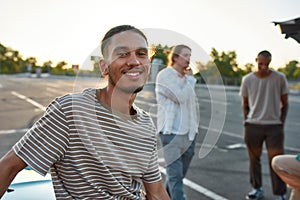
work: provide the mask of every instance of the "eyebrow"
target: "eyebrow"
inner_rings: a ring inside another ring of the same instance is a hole
[[[117,47],[113,49],[113,53],[114,52],[122,50],[130,50],[130,48],[126,46],[117,46]],[[139,47],[133,50],[130,51],[142,50],[147,51],[148,51],[148,48],[144,47]]]

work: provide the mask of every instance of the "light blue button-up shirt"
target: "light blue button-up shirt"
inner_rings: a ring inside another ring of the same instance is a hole
[[[199,108],[194,88],[195,88],[196,80],[193,76],[186,75],[184,76],[180,75],[173,67],[167,67],[159,72],[157,76],[155,89],[158,106],[157,121],[157,126],[158,132],[162,132],[165,134],[169,134],[171,133],[180,135],[189,134],[189,139],[192,140],[194,139],[195,135],[198,131],[199,121]]]

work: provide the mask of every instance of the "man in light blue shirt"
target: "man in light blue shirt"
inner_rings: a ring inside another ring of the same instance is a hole
[[[191,49],[185,45],[177,45],[172,50],[169,61],[170,62],[169,66],[159,72],[156,82],[156,88],[155,88],[158,106],[157,123],[157,128],[162,142],[167,174],[166,186],[172,200],[185,200],[185,196],[183,190],[183,179],[187,172],[190,163],[194,154],[195,141],[195,137],[198,132],[199,120],[199,110],[195,90],[194,91],[196,80],[193,76],[192,70],[189,68],[189,64],[191,55]]]

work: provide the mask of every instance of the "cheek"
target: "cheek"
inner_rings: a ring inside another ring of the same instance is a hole
[[[144,64],[145,70],[147,73],[148,74],[150,74],[151,68],[151,64],[150,63],[145,65]]]
[[[126,60],[124,59],[116,58],[112,60],[111,59],[111,64],[109,65],[118,66],[122,66],[126,64]]]

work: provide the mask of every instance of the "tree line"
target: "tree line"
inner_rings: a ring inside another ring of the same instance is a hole
[[[252,63],[247,63],[243,66],[239,66],[237,62],[237,55],[235,51],[220,52],[213,48],[211,49],[210,56],[211,60],[206,63],[201,63],[200,61],[196,62],[196,67],[199,72],[194,75],[200,78],[203,77],[207,77],[211,80],[206,80],[205,79],[206,83],[211,81],[213,83],[217,83],[221,75],[222,82],[228,85],[239,85],[243,76],[255,70],[255,65]],[[277,70],[285,74],[288,80],[300,81],[300,64],[298,60],[293,60],[289,62],[283,67],[279,67]],[[162,60],[164,65],[168,64],[167,63],[167,57],[171,50],[171,47],[163,46],[160,44],[156,46],[156,53],[154,58],[158,58]]]
[[[0,74],[12,74],[29,72],[30,73],[35,73],[38,69],[43,73],[48,73],[62,75],[75,75],[75,71],[73,69],[69,69],[65,68],[65,67],[68,63],[64,61],[60,61],[55,66],[51,60],[47,61],[45,61],[40,67],[37,63],[37,59],[34,57],[28,57],[24,59],[23,59],[21,54],[19,53],[20,52],[9,47],[7,47],[0,43]]]
[[[221,76],[223,83],[230,85],[236,85],[240,84],[241,78],[246,74],[256,69],[254,63],[248,63],[243,66],[239,66],[237,62],[237,55],[235,51],[219,52],[213,47],[210,54],[211,59],[206,63],[196,62],[196,67],[199,72],[194,75],[200,79],[203,77],[209,77],[213,79]],[[51,60],[45,62],[40,66],[37,65],[37,59],[34,57],[30,57],[23,59],[19,51],[13,49],[0,44],[0,74],[9,74],[29,72],[35,73],[38,67],[43,73],[47,72],[52,74],[71,75],[75,75],[76,73],[75,69],[65,68],[68,63],[64,61],[60,61],[55,66]],[[278,70],[286,75],[289,80],[300,80],[300,65],[298,60],[292,60],[286,64],[286,66],[278,68]],[[157,44],[159,45],[152,45],[152,48],[155,48],[156,52],[152,59],[157,58],[162,60],[163,65],[167,65],[167,58],[172,48],[166,45]],[[97,73],[100,71],[96,66],[91,70]]]

